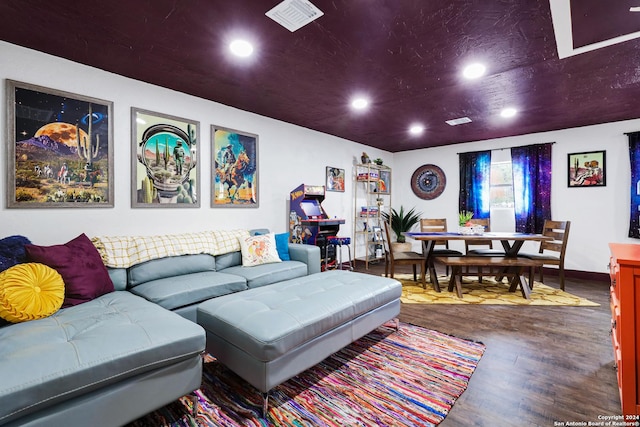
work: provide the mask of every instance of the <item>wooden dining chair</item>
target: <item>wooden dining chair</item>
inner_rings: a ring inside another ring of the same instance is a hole
[[[489,249],[493,249],[493,241],[489,239],[485,240],[481,240],[465,241],[465,253],[469,255],[470,247],[485,247]],[[475,218],[477,219],[472,219],[468,221],[474,225],[479,225],[484,227],[484,232],[490,232],[490,218]]]
[[[448,232],[446,218],[422,218],[420,221],[421,232]],[[462,252],[456,250],[450,249],[448,240],[437,240],[434,245],[432,256],[436,257],[439,256],[463,256]],[[449,275],[449,267],[446,265],[446,274]],[[423,242],[423,253],[425,250],[426,242]]]
[[[543,283],[543,265],[557,265],[559,270],[560,289],[565,291],[565,273],[564,268],[566,248],[567,246],[570,227],[570,221],[561,221],[545,220],[543,228],[542,234],[553,238],[553,240],[543,241],[541,242],[538,253],[519,253],[518,256],[526,257],[531,259],[540,261],[540,265],[537,267],[539,271],[539,280]],[[533,271],[530,274],[530,285],[533,286]]]
[[[465,255],[472,255],[499,256],[504,254],[504,251],[496,250],[493,249],[493,241],[489,239],[485,240],[475,240],[471,241],[465,240]],[[490,218],[476,218],[468,221],[474,225],[479,225],[483,226],[485,232],[490,232]],[[478,279],[480,283],[482,283],[483,277],[483,267],[477,267],[478,273]],[[486,251],[482,254],[478,253],[478,251]]]
[[[417,283],[417,266],[419,265],[421,269],[421,280],[423,288],[426,288],[426,257],[422,254],[413,251],[407,252],[395,252],[391,244],[389,226],[385,220],[384,224],[385,236],[384,247],[385,245],[385,277],[389,276],[393,279],[396,265],[413,265],[413,278]]]

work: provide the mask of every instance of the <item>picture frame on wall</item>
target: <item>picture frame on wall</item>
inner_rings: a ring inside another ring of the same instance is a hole
[[[200,122],[179,117],[132,107],[131,112],[131,204],[133,208],[200,208],[200,181],[199,150]]]
[[[327,166],[326,169],[326,191],[345,192],[345,170],[343,169]]]
[[[6,80],[8,150],[7,171],[7,208],[109,208],[114,206],[113,159],[113,102],[13,80]]]
[[[259,194],[260,184],[259,179],[258,146],[259,139],[258,135],[233,129],[212,125],[211,129],[212,141],[212,191],[211,206],[215,208],[259,208]]]
[[[390,194],[391,186],[391,170],[380,170],[380,174],[377,186],[377,192],[381,194]]]
[[[572,153],[568,154],[568,187],[601,187],[606,186],[606,150],[596,151],[576,153]]]

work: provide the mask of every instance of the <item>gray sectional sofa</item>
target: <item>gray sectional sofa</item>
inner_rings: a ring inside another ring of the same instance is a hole
[[[0,426],[111,426],[122,425],[196,390],[201,384],[202,354],[205,350],[205,331],[195,322],[198,304],[216,297],[320,272],[320,252],[317,246],[288,244],[291,260],[249,267],[243,267],[241,252],[235,251],[217,255],[203,254],[190,254],[157,258],[124,268],[107,268],[115,290],[85,303],[62,309],[48,318],[0,326]]]

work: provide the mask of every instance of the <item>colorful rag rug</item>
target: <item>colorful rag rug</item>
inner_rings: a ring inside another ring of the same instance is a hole
[[[205,361],[202,387],[196,392],[199,400],[198,417],[194,420],[190,415],[191,402],[189,397],[184,397],[132,423],[129,427],[152,426],[334,426],[436,426],[444,419],[457,399],[464,391],[485,349],[483,344],[461,339],[409,324],[400,323],[399,332],[388,325],[379,328],[326,359],[321,363],[271,390],[267,419],[261,418],[262,399],[261,394],[210,356]]]
[[[509,293],[509,285],[506,281],[498,283],[493,276],[483,277],[483,282],[479,283],[477,276],[464,276],[462,283],[463,298],[459,299],[455,291],[449,293],[448,289],[449,277],[443,275],[438,277],[441,289],[440,293],[436,292],[429,282],[424,290],[421,283],[413,281],[413,274],[396,274],[395,278],[401,282],[403,287],[401,302],[409,304],[463,304],[486,305],[520,305],[543,306],[588,306],[595,307],[600,305],[589,300],[543,284],[535,281],[529,300],[524,298],[520,289]]]

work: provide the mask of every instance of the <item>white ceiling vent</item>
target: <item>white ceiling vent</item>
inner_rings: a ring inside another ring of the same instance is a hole
[[[267,16],[286,28],[290,31],[293,32],[325,14],[314,5],[306,0],[285,0],[267,12],[266,15]]]
[[[458,125],[472,122],[473,121],[469,118],[467,117],[463,117],[461,118],[454,119],[450,120],[448,120],[445,122],[451,126],[455,126]]]

